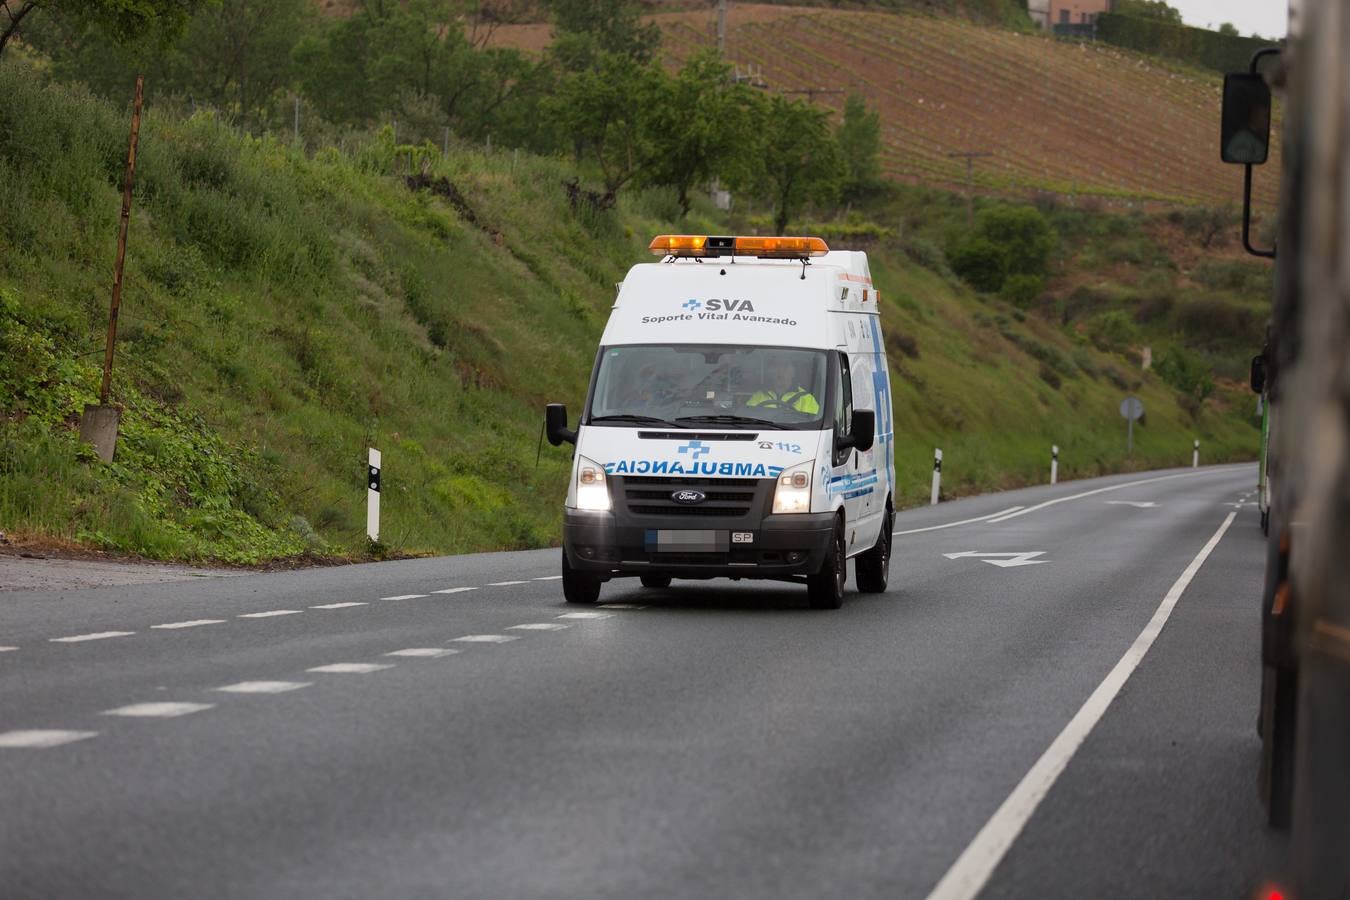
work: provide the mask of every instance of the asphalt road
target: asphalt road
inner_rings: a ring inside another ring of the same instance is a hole
[[[842,611],[808,610],[803,589],[774,583],[678,582],[666,591],[611,581],[596,608],[568,607],[556,579],[559,551],[488,554],[172,583],[0,594],[0,658],[0,897],[452,897],[456,898],[799,897],[958,898],[1250,897],[1280,873],[1286,846],[1264,827],[1256,800],[1259,593],[1263,560],[1251,465],[1122,476],[973,498],[900,514],[888,594],[849,594]],[[1194,576],[1117,694],[1101,690],[1190,568]]]

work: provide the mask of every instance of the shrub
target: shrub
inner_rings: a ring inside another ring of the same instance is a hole
[[[1000,290],[1000,294],[1003,299],[1020,308],[1025,308],[1031,305],[1041,294],[1044,288],[1044,279],[1038,275],[1022,274],[1012,274],[1006,278]]]
[[[1103,350],[1120,351],[1139,340],[1139,331],[1133,320],[1121,310],[1110,310],[1095,317],[1088,322],[1087,333],[1094,345]]]
[[[1006,276],[1007,261],[1004,251],[985,238],[977,235],[972,235],[961,240],[950,253],[950,261],[952,270],[975,289],[982,292],[995,292],[1001,288]]]

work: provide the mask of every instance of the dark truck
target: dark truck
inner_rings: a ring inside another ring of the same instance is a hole
[[[1243,241],[1249,252],[1275,260],[1275,285],[1267,344],[1252,365],[1252,388],[1262,395],[1269,426],[1268,451],[1262,453],[1263,525],[1268,524],[1267,574],[1261,603],[1262,681],[1258,725],[1263,747],[1259,787],[1271,826],[1290,829],[1294,898],[1350,898],[1350,5],[1336,0],[1302,0],[1291,15],[1288,47],[1258,51],[1247,71],[1225,77],[1220,153],[1223,161],[1245,166]],[[1273,248],[1253,247],[1250,232],[1251,169],[1267,159],[1272,87],[1283,94],[1282,170],[1277,233]]]

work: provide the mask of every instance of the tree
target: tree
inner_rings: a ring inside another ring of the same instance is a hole
[[[803,102],[775,95],[759,105],[755,128],[759,138],[749,182],[757,190],[768,197],[773,204],[775,233],[783,234],[791,218],[808,202],[831,202],[836,198],[844,173],[844,162],[837,142],[830,128],[826,112]]]
[[[20,28],[35,12],[46,11],[82,25],[96,27],[119,44],[148,41],[162,44],[178,35],[195,9],[201,5],[202,0],[0,0],[0,57],[10,41],[20,33]]]
[[[549,0],[554,26],[554,41],[549,51],[563,70],[574,72],[595,68],[603,55],[621,55],[643,64],[651,61],[660,42],[660,28],[653,23],[642,23],[639,5],[632,0]]]
[[[715,177],[731,177],[745,170],[754,145],[750,113],[753,100],[748,86],[733,84],[730,79],[730,67],[713,51],[692,56],[674,79],[663,79],[663,93],[650,112],[649,122],[652,157],[642,176],[643,183],[675,187],[682,215],[687,215],[690,209],[690,192],[697,185]]]
[[[1117,0],[1114,10],[1116,13],[1146,18],[1156,19],[1175,24],[1183,24],[1181,12],[1171,6],[1163,0]]]
[[[976,217],[974,230],[960,237],[951,248],[949,256],[953,270],[980,292],[996,292],[1004,287],[1005,281],[1015,276],[1026,276],[1039,281],[1048,273],[1050,258],[1056,244],[1055,234],[1043,215],[1036,208],[999,205],[980,210]],[[1030,292],[1032,281],[1020,278],[1013,292]]]
[[[878,184],[881,174],[879,160],[881,145],[881,126],[879,113],[868,109],[863,97],[851,93],[846,100],[843,119],[837,132],[837,139],[844,157],[846,172],[842,188],[843,197],[851,201],[861,199]]]
[[[1236,37],[1240,36],[1240,32],[1232,23],[1224,22],[1217,29],[1219,34]]]
[[[610,202],[619,189],[636,177],[653,158],[652,115],[668,92],[666,75],[658,68],[640,63],[630,56],[603,52],[593,68],[572,73],[561,82],[556,92],[545,104],[545,108],[562,133],[572,136],[583,155],[590,155],[598,165]]]

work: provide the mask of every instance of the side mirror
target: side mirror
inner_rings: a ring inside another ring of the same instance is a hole
[[[546,435],[549,442],[552,446],[558,446],[565,441],[575,444],[578,433],[567,428],[567,412],[564,404],[556,403],[546,404]]]
[[[1253,358],[1251,362],[1250,379],[1250,385],[1253,392],[1260,394],[1264,391],[1266,380],[1266,359],[1264,355],[1258,355]]]
[[[1220,159],[1225,163],[1259,165],[1267,163],[1270,135],[1271,91],[1263,76],[1253,71],[1225,74],[1222,108]]]
[[[860,451],[865,452],[872,448],[875,438],[875,412],[871,410],[854,410],[852,420],[852,445]]]

